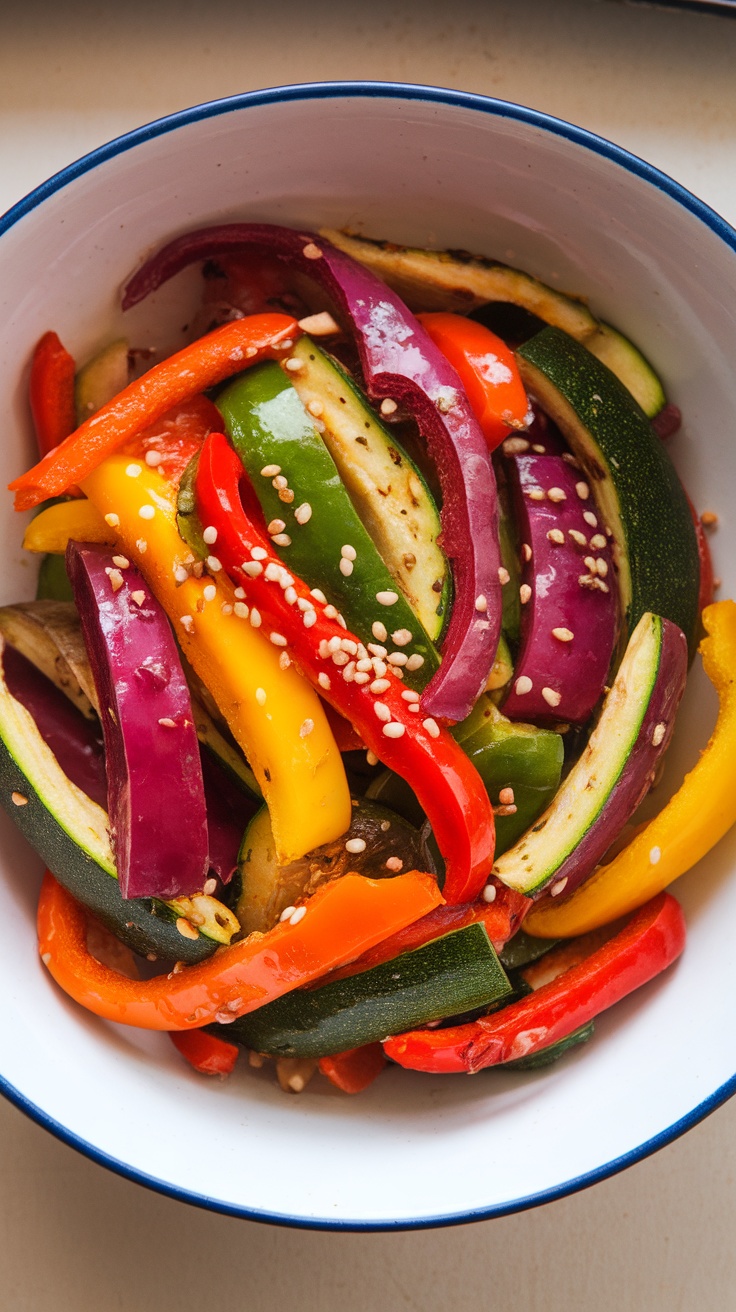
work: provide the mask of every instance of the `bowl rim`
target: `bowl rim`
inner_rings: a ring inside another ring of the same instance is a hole
[[[105,162],[145,142],[191,124],[249,108],[305,100],[360,98],[434,102],[445,107],[466,109],[527,124],[567,140],[611,161],[658,189],[705,224],[718,237],[736,253],[736,230],[718,213],[681,184],[628,150],[586,129],[530,107],[479,94],[415,83],[340,80],[278,86],[246,92],[210,101],[166,115],[116,137],[56,172],[0,216],[0,236],[57,192]],[[419,1218],[336,1219],[293,1215],[230,1203],[194,1191],[149,1174],[117,1158],[71,1131],[24,1094],[0,1073],[0,1094],[45,1130],[95,1163],[156,1192],[216,1213],[298,1229],[355,1232],[385,1232],[446,1227],[510,1215],[561,1199],[606,1179],[639,1162],[686,1133],[736,1094],[736,1073],[683,1116],[641,1144],[587,1172],[540,1191],[502,1203]]]

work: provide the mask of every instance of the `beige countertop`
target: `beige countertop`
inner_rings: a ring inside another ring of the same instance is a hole
[[[287,0],[263,7],[244,0],[131,1],[113,8],[86,0],[53,6],[29,0],[0,21],[0,212],[65,163],[121,132],[187,105],[250,89],[288,82],[356,78],[434,83],[521,101],[600,132],[666,170],[736,224],[736,20],[627,6],[607,0],[434,1],[373,0],[369,3]],[[736,1305],[736,1103],[727,1105],[682,1139],[626,1173],[575,1196],[517,1216],[443,1231],[396,1234],[326,1234],[280,1229],[213,1215],[155,1195],[90,1163],[0,1100],[0,1308],[12,1312],[164,1312],[294,1307],[304,1312],[472,1309],[487,1303],[514,1312],[590,1312],[721,1312]],[[206,1151],[206,1145],[182,1145],[182,1151]]]

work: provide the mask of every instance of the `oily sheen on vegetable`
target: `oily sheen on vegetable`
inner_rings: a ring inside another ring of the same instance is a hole
[[[494,476],[482,430],[470,406],[457,373],[396,294],[361,265],[315,235],[268,224],[232,224],[198,230],[175,239],[152,257],[127,283],[122,306],[129,309],[188,264],[231,251],[253,247],[288,264],[291,270],[314,279],[327,292],[348,324],[359,353],[366,393],[373,402],[388,401],[416,421],[437,469],[443,492],[443,549],[452,563],[455,598],[440,669],[425,691],[424,704],[431,715],[457,720],[464,718],[484,686],[495,657],[500,629],[500,606],[497,497]]]

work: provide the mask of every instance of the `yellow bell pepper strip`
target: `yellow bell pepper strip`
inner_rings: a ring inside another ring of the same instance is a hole
[[[568,899],[553,906],[538,906],[526,917],[525,928],[530,934],[545,938],[572,937],[588,932],[641,906],[700,860],[736,822],[736,785],[734,779],[736,756],[736,601],[725,600],[706,607],[701,618],[707,635],[699,645],[705,671],[719,695],[719,715],[709,742],[699,760],[667,805],[609,864],[603,866]]]
[[[344,766],[318,696],[292,665],[286,666],[279,649],[242,616],[245,610],[214,554],[208,559],[212,577],[197,578],[189,571],[196,562],[178,532],[176,517],[176,489],[154,469],[142,462],[116,455],[108,458],[84,481],[83,490],[108,525],[113,525],[120,549],[141,571],[172,623],[185,656],[212,695],[256,775],[269,808],[279,863],[285,864],[344,833],[350,824],[351,804]],[[300,732],[308,721],[314,726],[309,734]]]
[[[33,468],[14,480],[8,487],[16,493],[15,506],[17,510],[29,509],[79,483],[124,442],[156,421],[175,405],[192,397],[262,359],[276,358],[301,334],[295,319],[283,314],[265,314],[251,316],[226,324],[162,361],[133,382],[43,457]]]
[[[63,554],[70,539],[110,546],[116,542],[116,535],[93,504],[84,498],[56,503],[46,508],[27,525],[23,541],[24,550],[39,553]]]
[[[440,904],[442,899],[433,877],[415,871],[382,880],[372,880],[352,873],[321,887],[305,905],[266,934],[258,933],[219,951],[205,962],[147,980],[132,980],[94,959],[87,946],[88,914],[47,871],[42,885],[37,920],[40,959],[63,990],[89,1011],[108,1020],[150,1030],[183,1031],[234,1020],[347,962]]]

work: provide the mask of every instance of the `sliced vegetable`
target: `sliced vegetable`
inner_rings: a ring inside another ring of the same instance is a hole
[[[245,608],[224,574],[213,566],[213,577],[197,577],[195,560],[184,545],[176,528],[176,493],[169,483],[144,463],[111,456],[86,481],[84,489],[103,515],[115,515],[119,546],[138,567],[174,625],[184,654],[214,699],[251,766],[268,805],[280,858],[285,863],[342,834],[350,823],[350,798],[344,768],[317,696],[293,668],[284,668],[283,653],[243,618]],[[314,728],[302,736],[299,730],[309,721]],[[215,599],[208,601],[210,587],[215,589]],[[134,477],[125,472],[132,467],[139,471]]]
[[[671,460],[638,405],[611,372],[578,343],[557,328],[547,328],[520,348],[518,355],[522,378],[562,431],[584,471],[578,491],[583,502],[588,500],[592,483],[602,522],[593,529],[612,536],[611,545],[625,623],[624,640],[632,631],[645,611],[651,611],[678,624],[693,645],[696,636],[699,575],[697,544],[687,499]]]
[[[685,921],[677,901],[664,892],[645,905],[612,938],[548,984],[491,1015],[463,1025],[436,1030],[416,1031],[388,1039],[383,1046],[387,1056],[404,1067],[435,1073],[476,1072],[487,1067],[529,1056],[567,1036],[667,968],[682,952],[685,941]]]
[[[595,1021],[591,1020],[563,1038],[558,1040],[554,1043],[539,1049],[530,1055],[503,1064],[502,1069],[506,1071],[521,1072],[533,1071],[544,1069],[553,1064],[575,1047],[585,1044],[593,1037]]]
[[[128,385],[130,375],[129,360],[129,344],[126,338],[119,338],[105,346],[80,369],[76,377],[74,395],[76,420],[68,431],[81,424],[107,404]]]
[[[0,632],[7,643],[24,656],[68,697],[74,706],[88,719],[94,719],[98,708],[97,696],[82,635],[78,614],[73,603],[38,600],[0,608]]]
[[[88,1010],[107,1019],[142,1028],[168,1031],[196,1029],[211,1021],[228,1022],[316,978],[418,918],[442,900],[432,878],[413,872],[388,880],[374,881],[351,875],[319,889],[300,915],[278,925],[265,936],[253,935],[217,954],[211,961],[146,981],[130,980],[95,961],[86,947],[87,914],[47,871],[42,887],[38,912],[39,955],[60,987]]]
[[[44,509],[30,521],[26,528],[23,540],[23,549],[33,552],[61,554],[65,552],[69,538],[105,544],[114,544],[115,535],[90,500],[79,498],[59,501]]]
[[[291,357],[303,366],[290,374],[292,383],[306,406],[320,408],[321,435],[357,511],[393,578],[432,641],[438,641],[447,624],[451,600],[451,580],[447,560],[438,542],[441,532],[440,515],[420,470],[389,428],[378,418],[345,370],[306,336],[297,341]]]
[[[199,230],[175,239],[145,263],[124,288],[123,307],[128,309],[188,264],[232,250],[255,248],[277,257],[296,273],[315,279],[347,319],[358,348],[367,395],[371,401],[393,404],[416,421],[443,484],[442,547],[453,568],[454,605],[443,649],[443,663],[426,692],[426,709],[433,715],[455,720],[465,717],[485,683],[496,653],[500,626],[496,489],[485,441],[455,372],[400,300],[373,275],[332,246],[310,234],[266,224],[231,224]]]
[[[567,776],[548,809],[516,845],[495,861],[494,872],[501,881],[526,894],[538,894],[548,888],[552,897],[572,891],[588,877],[649,790],[658,763],[670,741],[687,674],[687,651],[683,633],[671,622],[646,613],[639,622],[587,746]]]
[[[403,688],[393,666],[377,656],[372,659],[358,638],[340,625],[300,579],[288,572],[274,554],[270,541],[247,514],[241,500],[242,465],[222,434],[211,434],[203,446],[196,477],[196,499],[201,522],[215,530],[219,559],[232,580],[242,587],[247,600],[275,644],[287,654],[329,702],[354,725],[369,749],[410,783],[427,815],[446,864],[444,898],[451,903],[473,900],[489,872],[493,846],[493,814],[479,776],[448,733],[422,711],[412,712],[410,708],[419,705],[416,693]],[[311,721],[304,727],[304,736],[311,739]]]
[[[321,1058],[319,1062],[319,1070],[332,1084],[343,1092],[350,1094],[360,1093],[379,1075],[386,1065],[386,1060],[380,1043],[376,1043]]]
[[[399,591],[388,615],[375,598],[382,593],[395,592],[397,583],[356,512],[332,456],[292,383],[275,363],[265,363],[233,383],[217,398],[228,434],[250,478],[273,539],[285,564],[314,588],[319,588],[365,642],[376,641],[373,629],[378,628],[385,643],[408,660],[415,653],[421,656],[419,668],[406,674],[408,685],[423,688],[440,663],[438,654],[404,594]],[[393,488],[391,521],[387,513],[385,528],[390,531],[403,499],[411,511],[412,501]],[[434,633],[438,633],[442,623],[436,614],[440,601],[438,592],[430,593],[434,600]],[[418,562],[426,543],[412,539]],[[264,477],[260,470],[278,467],[279,475]],[[395,449],[397,476],[404,457]],[[388,630],[399,635],[400,643],[394,644]],[[439,549],[435,547],[441,570],[445,568]],[[288,477],[288,488],[280,487],[279,480]]]
[[[513,991],[482,924],[476,923],[452,932],[372,968],[313,988],[294,991],[244,1016],[229,1029],[229,1037],[259,1052],[292,1057],[320,1057],[375,1042],[391,1033],[496,1002]]]
[[[611,665],[617,633],[617,594],[610,546],[605,533],[592,530],[584,515],[596,519],[593,502],[581,500],[576,489],[581,475],[561,457],[531,454],[512,456],[507,463],[507,473],[513,492],[522,547],[520,648],[516,658],[513,682],[503,703],[504,713],[512,719],[554,719],[571,723],[585,723],[600,699]]]
[[[460,315],[448,313],[425,313],[417,316],[434,342],[457,371],[490,450],[494,450],[512,430],[527,428],[531,418],[529,403],[518,370],[514,353],[501,338],[479,323]]]
[[[582,300],[551,288],[528,274],[485,258],[458,251],[440,252],[406,248],[390,243],[356,238],[344,233],[323,228],[322,233],[336,246],[371,269],[397,290],[411,309],[467,312],[497,302],[502,310],[518,307],[532,317],[559,328],[585,344],[586,348],[612,370],[651,418],[666,404],[663,388],[651,365],[631,342],[611,326],[597,321]],[[512,339],[519,326],[512,324]]]
[[[284,866],[278,865],[267,807],[261,808],[251,821],[243,837],[238,857],[238,870],[241,886],[235,911],[245,933],[263,932],[273,927],[285,910],[313,892],[322,884],[356,870],[369,878],[386,878],[404,870],[422,868],[423,864],[419,833],[396,814],[370,801],[362,800],[353,804],[350,827],[339,839],[305,854],[303,858]]]
[[[230,323],[157,364],[68,436],[60,446],[49,453],[33,468],[14,480],[9,489],[16,492],[15,509],[29,509],[49,497],[58,495],[85,478],[126,441],[161,418],[173,406],[194,396],[262,358],[273,358],[283,341],[293,340],[298,330],[294,320],[282,315],[260,315]]]
[[[55,332],[46,332],[37,344],[32,357],[29,390],[30,403],[39,451],[43,457],[64,440],[75,428],[74,378],[75,374],[74,359],[64,347]]]
[[[49,554],[44,556],[40,563],[37,581],[36,594],[36,600],[73,601],[73,595],[66,571],[63,555]]]
[[[609,864],[602,866],[574,896],[559,905],[543,905],[533,911],[529,919],[530,932],[543,938],[579,935],[637,908],[698,862],[736,822],[736,790],[733,779],[736,750],[736,603],[729,599],[706,608],[702,617],[706,633],[700,647],[705,672],[719,695],[718,720],[705,750],[678,790],[664,808]]]
[[[111,839],[123,898],[146,896],[174,898],[201,891],[208,868],[207,820],[201,768],[189,693],[167,617],[137,569],[125,558],[93,544],[68,543],[66,558],[95,682],[105,742]]]
[[[223,1078],[232,1073],[241,1050],[238,1045],[229,1043],[218,1037],[199,1030],[171,1031],[169,1036],[174,1046],[189,1064],[201,1074],[218,1076]]]

